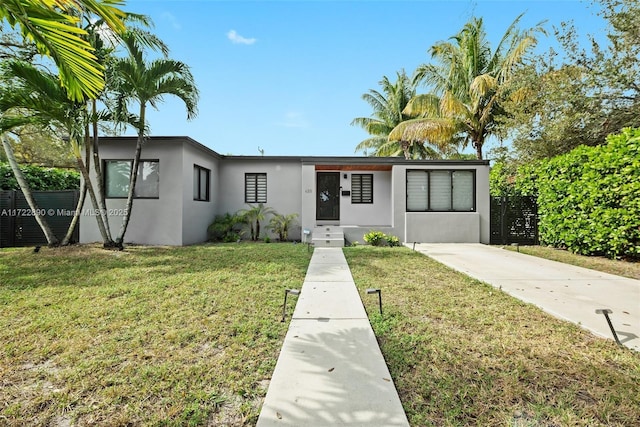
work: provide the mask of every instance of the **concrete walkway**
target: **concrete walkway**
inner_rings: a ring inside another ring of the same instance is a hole
[[[258,427],[281,426],[369,426],[409,426],[406,416],[371,327],[341,248],[316,248],[314,252],[267,393],[257,424]]]
[[[513,296],[534,305],[555,316],[575,323],[600,336],[614,339],[603,314],[596,314],[595,309],[609,308],[614,312],[609,316],[621,342],[629,348],[640,351],[640,281],[569,265],[481,244],[416,244],[415,249],[445,265],[501,289]],[[411,249],[414,244],[407,244]]]

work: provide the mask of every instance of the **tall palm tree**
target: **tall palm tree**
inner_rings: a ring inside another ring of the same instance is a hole
[[[406,139],[443,141],[457,133],[461,133],[466,144],[471,143],[479,160],[483,158],[483,145],[489,136],[496,134],[497,118],[504,113],[501,104],[504,100],[513,95],[510,83],[517,69],[526,59],[526,54],[537,44],[536,33],[545,33],[541,23],[527,30],[518,30],[518,25],[522,18],[524,14],[520,14],[505,31],[495,50],[491,49],[481,18],[473,18],[455,35],[448,41],[439,42],[430,49],[431,55],[436,64],[423,64],[416,70],[414,81],[420,83],[425,82],[440,99],[439,107],[440,117],[436,120],[421,111],[404,111],[409,114],[425,116],[409,124],[403,124],[391,133],[390,140]]]
[[[363,94],[362,98],[373,108],[372,117],[359,117],[352,120],[351,125],[362,128],[372,136],[360,142],[356,147],[355,152],[373,150],[373,156],[397,156],[403,153],[402,148],[396,143],[389,143],[388,136],[392,129],[406,119],[402,112],[409,101],[416,93],[415,85],[407,75],[405,71],[401,70],[397,74],[396,82],[391,82],[387,76],[383,76],[379,83],[381,91],[371,89],[368,93]]]
[[[77,26],[79,14],[90,12],[102,18],[116,32],[121,33],[125,29],[122,20],[124,13],[117,6],[122,4],[123,0],[3,0],[0,4],[0,20],[5,19],[12,28],[20,28],[24,38],[34,42],[40,53],[50,56],[57,65],[61,80],[70,98],[76,101],[82,101],[86,97],[95,98],[104,87],[103,68],[93,53],[93,48],[84,37],[87,32]]]
[[[67,135],[75,158],[78,169],[82,175],[84,185],[90,195],[94,210],[101,209],[89,176],[88,163],[90,156],[87,134],[85,128],[88,123],[86,105],[81,102],[72,101],[56,76],[33,65],[19,61],[10,61],[5,64],[6,71],[11,74],[13,85],[10,90],[5,90],[0,98],[0,109],[4,114],[6,126],[0,127],[0,131],[6,130],[11,123],[10,119],[14,120],[13,125],[27,123],[50,127],[58,128]],[[113,242],[104,224],[104,220],[100,215],[96,215],[98,226],[104,241],[105,246],[110,246]],[[84,190],[72,222],[75,224],[84,200]],[[62,243],[66,244],[71,234],[67,233]],[[30,193],[28,188],[21,188],[24,194]],[[58,243],[48,239],[50,245]],[[84,146],[85,157],[83,160],[83,147]],[[5,151],[10,154],[5,146]]]
[[[118,111],[121,116],[128,114],[128,107],[130,103],[137,103],[139,107],[139,113],[136,124],[137,136],[136,146],[130,174],[128,194],[125,208],[126,212],[115,244],[122,249],[125,234],[131,217],[134,193],[137,179],[141,153],[145,139],[147,126],[146,117],[146,110],[148,105],[156,108],[166,95],[176,96],[184,102],[186,108],[188,121],[194,118],[197,113],[197,103],[199,95],[192,75],[188,66],[182,62],[169,59],[165,56],[148,62],[145,58],[144,52],[139,40],[131,31],[122,35],[122,41],[128,52],[128,56],[115,60],[112,66],[117,99]]]

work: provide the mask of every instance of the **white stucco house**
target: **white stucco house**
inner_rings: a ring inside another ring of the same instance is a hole
[[[298,226],[289,233],[291,239],[330,243],[338,234],[342,240],[362,242],[362,236],[370,230],[379,230],[397,236],[403,242],[490,243],[489,161],[409,160],[398,158],[360,157],[245,156],[221,155],[190,138],[177,137],[151,137],[144,145],[132,215],[124,243],[159,245],[188,245],[206,241],[208,226],[217,214],[232,213],[248,207],[247,203],[263,203],[282,214],[298,213]],[[101,153],[105,174],[104,180],[111,227],[115,235],[122,221],[121,216],[128,190],[129,170],[135,147],[135,137],[101,137]],[[84,243],[102,241],[90,209],[84,208],[80,224],[80,241]]]

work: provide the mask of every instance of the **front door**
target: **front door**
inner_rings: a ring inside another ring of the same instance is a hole
[[[340,220],[340,172],[317,172],[317,186],[316,217],[317,220]]]

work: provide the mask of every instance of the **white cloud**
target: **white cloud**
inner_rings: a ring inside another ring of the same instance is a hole
[[[161,17],[163,21],[167,21],[174,29],[178,30],[182,29],[182,25],[180,23],[174,15],[168,12],[164,12]]]
[[[295,111],[290,111],[285,113],[282,121],[277,123],[277,125],[288,128],[309,128],[309,122],[303,113]]]
[[[254,44],[257,40],[256,38],[246,38],[240,35],[234,30],[231,30],[227,33],[227,37],[232,43],[237,44],[241,44],[250,45]]]

